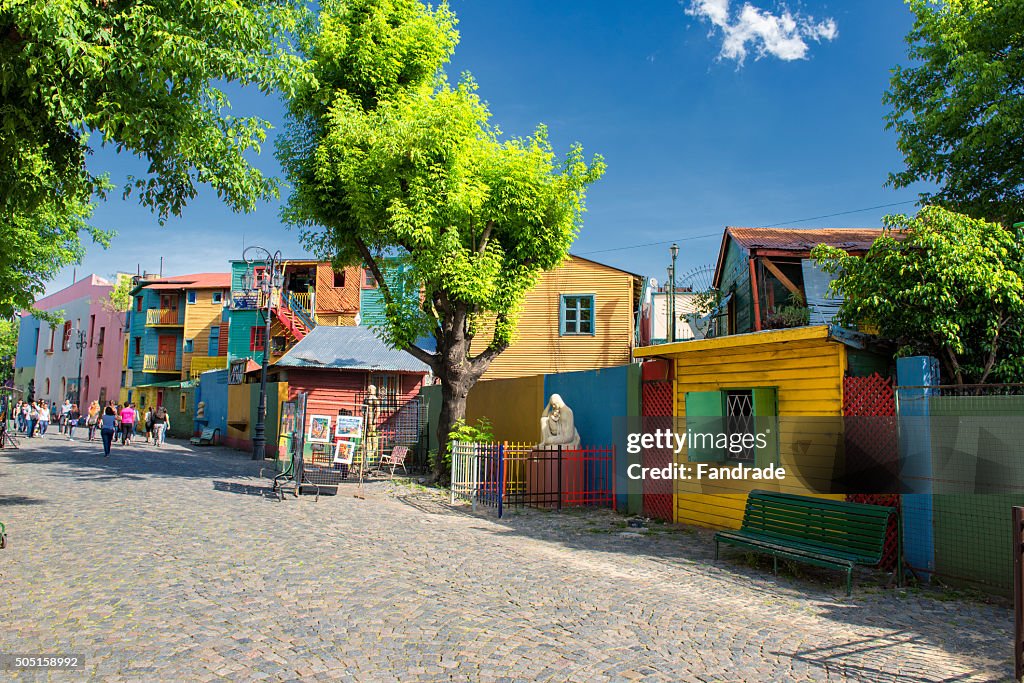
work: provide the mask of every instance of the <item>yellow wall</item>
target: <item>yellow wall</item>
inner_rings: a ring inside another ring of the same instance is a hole
[[[818,326],[734,336],[637,349],[637,356],[663,355],[674,360],[677,415],[685,417],[685,393],[693,391],[711,391],[735,388],[776,387],[779,417],[779,463],[788,473],[782,482],[740,481],[676,480],[675,517],[677,522],[716,528],[739,528],[748,492],[756,488],[813,496],[813,482],[801,479],[801,475],[817,475],[827,482],[841,458],[843,441],[841,421],[816,416],[842,416],[842,382],[846,367],[846,346],[828,339],[828,327]],[[687,462],[685,450],[676,457],[679,462]],[[794,467],[798,458],[801,467]]]
[[[185,304],[184,339],[193,339],[193,353],[183,353],[182,359],[182,379],[188,379],[190,375],[191,362],[193,357],[208,358],[210,330],[212,326],[221,324],[223,309],[229,295],[228,289],[200,289],[196,290],[196,304]],[[213,304],[212,297],[214,292],[223,292],[225,299],[220,303]],[[219,344],[227,344],[227,337],[219,340]],[[225,356],[220,367],[226,367],[226,356]]]
[[[526,296],[518,324],[518,339],[494,361],[483,377],[488,380],[610,367],[630,363],[633,338],[633,295],[634,279],[632,275],[585,259],[570,258],[559,267],[542,275],[538,283]],[[559,336],[560,298],[561,294],[595,294],[595,335]],[[477,354],[491,341],[493,327],[487,323],[474,340],[472,351]]]
[[[492,423],[494,436],[497,441],[536,442],[539,438],[539,418],[544,406],[544,375],[518,378],[484,381],[478,382],[471,390],[467,400],[467,422],[474,423],[479,417],[487,417]]]

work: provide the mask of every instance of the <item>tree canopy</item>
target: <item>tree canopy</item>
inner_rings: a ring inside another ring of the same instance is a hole
[[[458,40],[455,18],[444,3],[433,9],[416,0],[331,0],[322,4],[319,21],[309,25],[300,40],[308,84],[290,101],[290,126],[278,153],[294,189],[284,213],[289,221],[303,227],[306,240],[317,252],[342,264],[365,263],[375,274],[385,302],[386,322],[380,331],[387,341],[426,362],[441,380],[445,400],[439,429],[443,443],[449,426],[462,416],[467,390],[514,338],[518,306],[541,272],[561,264],[581,226],[586,187],[602,175],[605,166],[599,156],[588,162],[577,144],[561,160],[556,156],[543,125],[530,137],[503,139],[468,74],[452,86],[442,71]],[[475,356],[469,347],[486,322],[491,334]],[[420,349],[414,341],[432,335],[437,352]],[[383,275],[392,266],[391,279]]]
[[[0,289],[0,316],[28,306],[62,267],[79,261],[83,253],[82,232],[105,245],[111,233],[89,224],[94,202],[113,188],[106,175],[90,167],[89,157],[97,143],[141,157],[149,163],[143,176],[129,178],[124,194],[133,193],[162,220],[179,214],[201,184],[209,184],[233,210],[250,210],[259,200],[275,196],[277,185],[249,163],[248,154],[259,150],[270,124],[257,118],[230,115],[224,84],[253,85],[267,92],[278,89],[289,93],[297,61],[284,37],[294,29],[301,5],[297,0],[170,0],[166,2],[125,2],[118,0],[5,0],[0,8],[0,167]]]
[[[1008,225],[1024,219],[1024,95],[1024,0],[949,0],[939,3],[928,0],[907,0],[916,20],[907,40],[911,65],[895,67],[883,102],[892,108],[886,118],[887,128],[896,130],[906,169],[890,174],[889,183],[898,188],[922,181],[938,184],[937,192],[923,194],[927,200],[962,213]]]
[[[887,230],[863,257],[852,256],[834,247],[820,245],[811,252],[826,272],[837,274],[832,287],[844,299],[839,312],[839,322],[849,325],[869,324],[877,327],[880,336],[898,341],[901,355],[929,354],[939,358],[946,380],[960,384],[991,381],[1020,382],[1024,377],[1024,241],[1001,226],[935,207],[925,207],[916,217],[892,216],[886,218]]]

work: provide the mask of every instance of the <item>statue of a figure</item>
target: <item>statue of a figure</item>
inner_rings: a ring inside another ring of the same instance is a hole
[[[205,405],[206,405],[204,401],[199,401],[195,418],[197,420],[201,420],[205,419]]]
[[[543,412],[541,419],[541,440],[537,447],[537,449],[562,447],[573,449],[579,448],[580,442],[580,436],[575,427],[573,411],[567,406],[558,394],[553,394]]]

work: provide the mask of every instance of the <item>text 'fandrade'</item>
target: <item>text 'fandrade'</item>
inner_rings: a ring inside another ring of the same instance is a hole
[[[627,477],[634,480],[726,480],[777,481],[785,478],[785,469],[776,465],[771,465],[761,468],[742,465],[724,467],[705,463],[691,464],[672,463],[663,467],[650,468],[634,463],[627,468]]]

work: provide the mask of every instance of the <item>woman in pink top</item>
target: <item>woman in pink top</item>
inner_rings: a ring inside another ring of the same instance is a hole
[[[126,445],[130,444],[134,430],[136,418],[136,412],[134,408],[134,404],[127,404],[121,411],[120,415],[122,432],[122,445]]]

